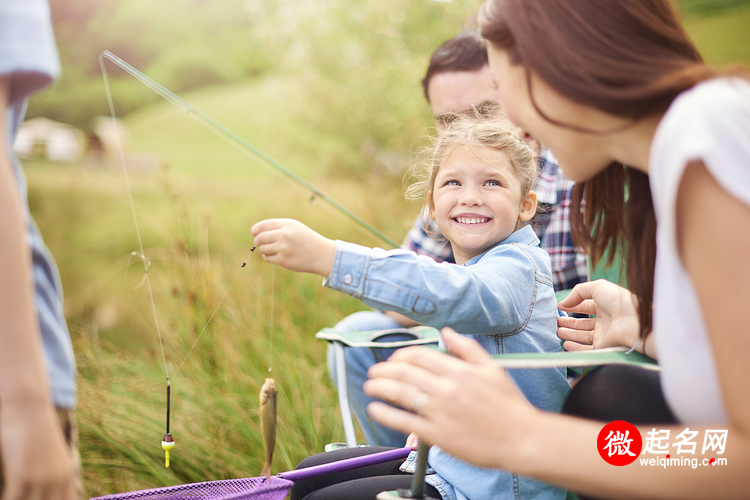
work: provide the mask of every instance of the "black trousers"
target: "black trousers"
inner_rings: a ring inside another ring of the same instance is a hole
[[[625,365],[607,365],[594,370],[578,381],[571,391],[563,406],[561,413],[574,416],[608,423],[617,420],[623,420],[635,425],[644,424],[672,424],[678,422],[667,404],[663,394],[658,372]],[[582,500],[595,500],[591,497],[578,496]]]
[[[404,462],[403,458],[387,462],[342,472],[324,475],[310,479],[295,481],[289,500],[375,500],[378,492],[411,488],[413,474],[401,472],[398,467]],[[370,446],[370,447],[349,448],[313,455],[300,462],[298,469],[389,450],[394,448]],[[425,488],[425,493],[437,499],[441,498],[439,492],[428,483]]]

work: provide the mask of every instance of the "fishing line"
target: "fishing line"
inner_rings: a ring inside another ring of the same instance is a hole
[[[125,160],[124,149],[120,138],[120,134],[116,133],[117,139],[117,145],[120,162],[125,180],[130,207],[135,227],[139,245],[139,252],[133,254],[142,259],[144,266],[144,275],[149,295],[156,328],[159,340],[163,362],[165,375],[169,387],[169,375],[163,343],[152,289],[148,272],[149,266],[149,262],[144,253],[144,248],[140,230]],[[103,60],[100,55],[99,60],[103,75],[110,113],[113,126],[113,130],[117,131],[117,121],[106,69]]]
[[[252,157],[261,163],[272,167],[312,193],[311,201],[320,198],[376,237],[395,248],[400,247],[377,229],[326,195],[304,179],[209,116],[202,112],[186,101],[153,80],[109,51],[104,51],[99,57],[100,64],[106,79],[106,72],[104,68],[104,57],[112,62],[171,103],[247,155]]]
[[[270,343],[270,355],[268,373],[271,374],[273,363],[274,330],[274,318],[275,314],[274,307],[275,283],[275,270],[276,266],[275,265],[271,267],[272,275],[271,283],[270,312],[270,325],[269,329]]]
[[[238,277],[245,267],[256,247],[254,245],[245,260],[240,267],[234,278],[228,287],[224,295],[219,302],[198,336],[173,375],[172,380],[174,379],[184,363],[192,352],[211,321],[220,307],[224,300],[231,290],[232,287]]]

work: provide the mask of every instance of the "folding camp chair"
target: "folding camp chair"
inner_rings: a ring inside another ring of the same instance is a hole
[[[422,326],[407,328],[400,328],[376,331],[369,331],[339,332],[329,328],[324,328],[316,334],[316,338],[323,339],[332,344],[337,375],[336,383],[338,391],[340,409],[345,433],[347,446],[352,447],[357,446],[356,437],[348,394],[346,367],[344,351],[345,347],[364,347],[372,349],[390,349],[418,345],[425,345],[437,347],[439,339],[439,331],[434,328]],[[401,337],[407,336],[412,338],[406,340],[389,341],[388,337]]]

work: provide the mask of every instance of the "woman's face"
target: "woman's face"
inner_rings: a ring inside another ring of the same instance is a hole
[[[576,181],[586,180],[605,168],[613,160],[606,152],[606,136],[584,133],[550,123],[537,112],[530,98],[525,66],[511,64],[508,52],[495,47],[490,43],[488,47],[489,64],[493,80],[498,87],[498,95],[508,118],[547,148],[554,154],[567,177]],[[601,123],[602,113],[594,108],[577,103],[561,95],[533,72],[530,77],[535,104],[549,117],[563,123],[596,130]]]

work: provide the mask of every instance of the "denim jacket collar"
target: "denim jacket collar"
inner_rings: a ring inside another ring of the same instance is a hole
[[[540,242],[531,225],[527,225],[512,233],[505,239],[481,254],[474,257],[464,264],[466,266],[472,265],[476,263],[491,249],[504,244],[519,244],[533,246],[539,246]]]

